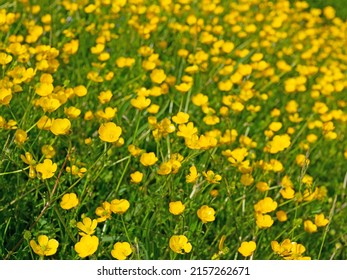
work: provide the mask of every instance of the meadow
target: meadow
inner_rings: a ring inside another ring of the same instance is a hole
[[[0,255],[2,259],[113,260],[220,260],[328,260],[347,259],[347,140],[347,22],[342,11],[329,6],[311,7],[306,1],[268,0],[114,0],[0,1],[0,215]]]

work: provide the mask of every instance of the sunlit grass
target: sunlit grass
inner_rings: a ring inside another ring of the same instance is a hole
[[[332,6],[312,10],[305,1],[212,1],[170,0],[150,1],[135,0],[61,1],[0,1],[0,64],[2,68],[0,82],[0,255],[7,259],[340,259],[346,259],[347,229],[346,195],[347,175],[346,109],[347,67],[347,21],[338,18],[339,13]]]

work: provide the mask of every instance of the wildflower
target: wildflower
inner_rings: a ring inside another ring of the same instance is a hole
[[[177,136],[186,138],[190,138],[194,135],[197,134],[198,130],[194,125],[193,122],[189,122],[188,124],[180,124],[179,127],[179,131],[177,132]]]
[[[166,75],[164,71],[165,70],[159,69],[155,69],[151,72],[150,77],[153,83],[161,84],[166,78]]]
[[[35,253],[40,256],[49,256],[54,255],[57,251],[58,245],[59,247],[59,242],[55,239],[50,239],[45,235],[39,235],[38,238],[38,242],[37,244],[35,240],[31,240],[29,244]]]
[[[99,136],[100,139],[105,142],[112,143],[116,142],[119,138],[122,132],[122,131],[121,127],[117,126],[115,123],[111,122],[107,122],[107,123],[101,125],[98,130]]]
[[[174,235],[170,238],[169,243],[169,245],[172,251],[179,254],[189,253],[192,250],[192,246],[190,242],[188,242],[188,238],[186,236],[182,235]]]
[[[130,152],[132,156],[136,157],[142,153],[143,151],[143,150],[139,148],[132,144],[131,143],[128,147],[128,151]]]
[[[245,186],[249,186],[253,184],[254,180],[253,176],[250,174],[242,174],[241,177],[240,182]]]
[[[23,143],[26,142],[28,138],[27,135],[26,131],[25,131],[21,129],[17,129],[14,136],[15,136],[14,142],[19,145],[25,144]]]
[[[215,220],[215,210],[212,208],[206,205],[204,205],[198,209],[197,214],[199,219],[204,223],[211,222]]]
[[[243,241],[245,242],[242,242],[240,247],[238,248],[238,252],[242,254],[245,257],[251,256],[255,250],[256,248],[256,243],[253,241],[248,241],[250,242]]]
[[[197,179],[199,176],[199,175],[195,166],[194,165],[189,168],[190,173],[187,175],[186,176],[186,182],[189,183],[195,183]]]
[[[53,158],[56,152],[54,148],[50,145],[43,145],[41,149],[42,154],[44,155],[46,159],[50,159]]]
[[[283,257],[283,259],[288,260],[310,260],[310,257],[305,257],[301,255],[306,251],[306,248],[301,244],[295,243],[297,242],[292,242],[288,239],[286,239],[280,244],[276,241],[272,241],[271,244],[272,250],[277,254]]]
[[[143,153],[140,158],[140,161],[142,165],[147,166],[151,166],[155,164],[158,160],[158,159],[155,154],[156,153],[151,152],[149,153]]]
[[[261,229],[264,228],[268,228],[272,226],[274,222],[271,216],[267,214],[263,215],[264,214],[257,214],[256,217],[256,222],[257,226]]]
[[[59,119],[54,119],[51,126],[50,127],[50,131],[55,135],[67,135],[70,131],[71,124],[69,120],[65,118],[63,119],[57,118]]]
[[[83,218],[82,222],[78,222],[77,224],[77,228],[82,231],[78,233],[82,236],[89,235],[93,235],[95,232],[96,227],[98,222],[97,221],[96,219],[91,220],[89,217],[84,217],[86,218]]]
[[[131,181],[131,182],[137,184],[141,182],[143,178],[143,173],[142,173],[138,171],[135,172],[131,174],[130,173]]]
[[[87,88],[85,86],[81,85],[74,87],[73,90],[74,94],[79,97],[83,97],[83,96],[87,95]]]
[[[315,225],[318,227],[322,227],[326,226],[329,222],[330,221],[326,218],[325,217],[323,213],[319,214],[316,214],[315,217]]]
[[[129,243],[127,242],[118,242],[114,244],[113,249],[111,252],[111,254],[115,259],[120,260],[125,260],[133,251]]]
[[[84,235],[80,240],[80,241],[75,244],[74,248],[75,250],[78,254],[80,258],[84,258],[91,255],[95,253],[97,249],[99,244],[99,240],[97,236]]]
[[[169,205],[169,212],[174,215],[178,215],[182,214],[185,209],[185,208],[184,204],[180,201],[176,201],[174,202],[170,202]]]
[[[276,135],[273,139],[273,140],[268,143],[268,146],[266,151],[270,152],[271,154],[275,154],[279,152],[284,150],[289,147],[291,143],[290,138],[291,137],[287,134],[283,134],[285,135]]]
[[[66,108],[65,106],[64,111],[64,112],[70,119],[74,119],[78,118],[81,113],[81,110],[73,106]]]
[[[102,203],[102,206],[96,208],[95,213],[95,214],[100,217],[96,219],[98,223],[105,221],[107,219],[111,219],[111,215],[112,213],[111,208],[111,204],[108,202],[106,201]]]
[[[178,112],[177,115],[173,116],[172,118],[173,122],[175,122],[177,124],[183,124],[188,122],[189,118],[189,114],[182,112]]]
[[[201,93],[199,93],[195,95],[192,98],[192,100],[193,104],[200,107],[201,106],[206,106],[208,103],[208,96]]]
[[[276,212],[276,216],[278,220],[278,221],[283,222],[284,222],[288,219],[287,214],[285,211],[281,210],[280,210]]]
[[[113,213],[118,214],[123,214],[127,211],[130,206],[130,204],[128,200],[124,199],[115,199],[111,201],[111,205],[110,208]]]
[[[50,159],[45,159],[43,163],[40,163],[36,165],[36,170],[39,174],[40,173],[42,179],[47,179],[53,177],[57,169],[57,164],[52,162]]]
[[[317,225],[315,225],[311,220],[307,220],[305,221],[304,222],[304,230],[307,232],[312,233],[317,232]]]
[[[258,182],[256,183],[256,187],[259,191],[263,192],[267,192],[265,191],[269,190],[270,187],[269,186],[266,182]]]
[[[0,86],[0,104],[5,105],[9,105],[10,102],[12,98],[12,91],[11,89],[1,88]]]
[[[208,172],[204,172],[202,173],[203,175],[209,183],[213,184],[217,184],[221,182],[218,181],[221,181],[222,177],[220,175],[216,174],[211,170],[206,171]]]
[[[38,124],[36,124],[39,129],[48,130],[51,128],[53,121],[53,120],[48,117],[44,115],[44,116],[41,117],[37,123]]]
[[[265,197],[265,198],[261,200],[257,203],[254,206],[254,210],[258,213],[264,214],[267,213],[274,211],[277,207],[277,205],[278,205],[276,201],[272,201],[274,200],[270,197]]]
[[[149,98],[145,98],[147,97],[140,95],[142,96],[138,96],[130,101],[131,105],[137,109],[141,110],[140,111],[146,108],[151,104],[151,100]]]
[[[68,210],[73,208],[77,206],[79,202],[79,199],[78,199],[76,194],[74,193],[66,193],[62,198],[60,205],[63,209]]]

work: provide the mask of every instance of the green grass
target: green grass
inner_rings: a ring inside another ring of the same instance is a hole
[[[347,85],[346,23],[285,5],[284,1],[222,1],[217,5],[195,0],[189,5],[165,6],[166,1],[145,1],[144,5],[129,1],[119,8],[105,0],[96,8],[82,0],[76,6],[74,1],[22,1],[11,2],[0,0],[0,148],[0,257],[8,259],[118,259],[123,251],[128,259],[276,259],[309,257],[313,259],[347,259],[346,163],[347,159],[346,125]],[[42,234],[60,243],[57,250],[41,252],[47,244],[35,245]],[[292,243],[290,252],[280,250],[276,244]],[[143,174],[143,179],[135,183],[131,176],[137,171]],[[146,153],[154,153],[157,160],[152,162],[143,158]],[[67,204],[62,203],[71,192],[77,196]],[[106,90],[113,94],[107,101],[100,98]],[[138,105],[138,96],[145,96],[145,101]],[[82,111],[79,115],[68,111],[74,108]],[[140,151],[136,154],[129,145],[135,145]],[[78,89],[78,85],[88,92],[84,96]],[[337,15],[346,9],[336,6]],[[184,206],[171,206],[179,200]],[[186,92],[179,87],[188,83]],[[155,76],[155,68],[163,71]]]

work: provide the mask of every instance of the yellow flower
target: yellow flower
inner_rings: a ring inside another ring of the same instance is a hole
[[[77,117],[81,114],[81,110],[73,106],[66,108],[65,106],[64,111],[64,112],[69,118],[74,119],[79,118]]]
[[[287,218],[287,213],[285,211],[281,210],[280,210],[276,212],[276,216],[278,220],[278,221],[283,222],[287,221],[288,217]]]
[[[143,153],[140,158],[140,161],[142,165],[147,166],[151,166],[155,164],[158,160],[158,159],[155,154],[154,152],[149,152],[151,153]]]
[[[43,145],[41,149],[42,154],[44,155],[46,159],[48,159],[53,158],[56,152],[54,148],[50,145]]]
[[[116,142],[119,138],[122,132],[122,131],[121,127],[117,126],[116,124],[112,122],[107,122],[109,123],[102,124],[99,128],[98,130],[99,136],[100,139],[105,142],[112,143]]]
[[[91,220],[89,217],[85,217],[82,222],[78,222],[77,224],[77,228],[83,232],[79,232],[80,235],[82,236],[89,235],[93,235],[95,232],[96,227],[98,222],[97,221],[96,219]]]
[[[282,134],[284,135],[276,135],[273,139],[273,140],[269,142],[266,151],[270,152],[271,154],[275,154],[279,152],[284,150],[289,147],[291,143],[290,138],[291,137],[287,134]]]
[[[11,89],[1,88],[0,89],[0,104],[5,105],[9,105],[10,102],[12,98],[12,91]]]
[[[315,223],[317,226],[318,227],[322,227],[326,226],[329,222],[329,220],[325,218],[324,214],[322,213],[320,214],[316,214],[315,217]]]
[[[140,95],[142,96],[138,96],[130,101],[131,105],[136,108],[140,110],[142,110],[146,108],[151,104],[151,100],[149,98],[145,98],[147,97]]]
[[[150,77],[153,83],[161,84],[166,78],[166,74],[165,74],[164,70],[160,69],[155,69],[151,72]]]
[[[0,52],[0,65],[5,65],[11,62],[12,60],[12,56],[3,52]]]
[[[130,204],[128,200],[124,199],[115,199],[111,201],[111,205],[110,208],[113,213],[118,214],[123,214],[127,211],[130,206]]]
[[[304,230],[307,232],[312,233],[317,232],[317,225],[315,225],[311,220],[307,220],[305,221],[304,222]]]
[[[177,132],[177,136],[186,138],[190,138],[194,135],[197,134],[198,130],[194,125],[193,122],[189,122],[188,124],[180,124],[179,127],[179,131]]]
[[[114,244],[113,249],[111,252],[111,255],[118,260],[125,260],[133,251],[129,243],[127,242],[118,242]]]
[[[191,243],[188,242],[188,238],[186,236],[182,235],[174,235],[170,238],[169,243],[169,245],[172,251],[179,254],[189,253],[191,251],[192,247]]]
[[[187,175],[186,176],[186,182],[188,183],[192,183],[196,182],[196,181],[199,176],[199,175],[195,166],[193,166],[195,165],[191,166],[189,170],[191,172]]]
[[[251,174],[242,174],[241,177],[240,182],[245,186],[250,186],[252,183],[253,185],[254,179]]]
[[[58,245],[59,247],[59,243],[57,240],[53,239],[47,239],[49,238],[45,235],[42,235],[38,236],[38,243],[35,242],[37,241],[32,240],[30,241],[30,245],[33,250],[37,255],[42,256],[49,256],[54,255],[57,251]]]
[[[264,214],[267,213],[274,211],[277,207],[277,205],[278,205],[276,201],[272,201],[274,200],[270,197],[265,197],[265,198],[261,200],[257,203],[254,206],[254,210],[258,213]]]
[[[36,169],[37,172],[41,174],[41,178],[43,179],[47,179],[53,177],[55,172],[57,169],[57,164],[52,162],[50,159],[45,159],[43,163],[41,163],[37,164]]]
[[[74,247],[75,251],[78,253],[79,257],[84,258],[91,255],[95,253],[98,247],[99,243],[99,239],[95,236],[86,235],[82,237],[79,242],[76,243]]]
[[[169,212],[174,215],[178,215],[182,214],[185,209],[185,208],[184,204],[180,201],[176,201],[174,202],[170,202],[169,205]]]
[[[14,141],[15,143],[20,145],[22,144],[28,139],[26,131],[25,131],[21,129],[17,129],[15,133],[15,137]]]
[[[173,116],[172,118],[173,122],[175,122],[177,124],[183,124],[188,122],[189,118],[189,114],[182,112],[178,112],[177,115]]]
[[[257,182],[256,185],[256,187],[259,191],[264,192],[268,190],[269,190],[270,187],[269,186],[266,182],[264,182],[260,181],[262,182]]]
[[[267,215],[259,214],[257,215],[256,216],[256,223],[258,227],[262,229],[263,228],[267,228],[271,227],[274,222],[271,216],[266,214]]]
[[[203,175],[209,183],[214,184],[219,184],[222,178],[220,175],[216,174],[211,170],[206,171],[208,172],[204,172],[202,173]]]
[[[105,221],[107,219],[111,219],[111,215],[112,213],[111,208],[111,204],[108,202],[106,201],[102,203],[102,206],[96,208],[95,213],[95,214],[100,217],[96,219],[98,223],[101,222]]]
[[[201,93],[199,93],[195,95],[191,98],[193,103],[193,104],[200,107],[200,106],[204,106],[208,105],[208,96]]]
[[[206,205],[204,205],[198,209],[197,214],[199,219],[204,223],[211,222],[215,220],[215,210],[212,208]]]
[[[65,135],[69,133],[70,132],[71,124],[69,120],[65,118],[63,119],[57,118],[59,119],[54,119],[50,128],[50,131],[55,135]]]
[[[38,124],[36,124],[39,129],[48,130],[51,128],[53,121],[53,120],[48,117],[44,115],[44,116],[41,117],[37,123]]]
[[[128,147],[128,151],[130,152],[132,156],[136,157],[142,153],[143,151],[143,150],[139,148],[132,144],[131,143]]]
[[[60,205],[63,209],[68,210],[73,208],[77,206],[79,202],[79,199],[78,199],[76,194],[74,193],[66,193],[62,198]]]
[[[74,94],[79,97],[82,97],[86,95],[87,93],[87,88],[85,86],[81,85],[74,87],[73,90]]]
[[[143,178],[144,175],[142,175],[144,174],[138,171],[135,172],[131,174],[130,173],[131,181],[131,182],[137,184],[141,182]]]
[[[240,247],[238,248],[238,252],[242,254],[245,257],[251,256],[255,250],[256,248],[256,243],[253,241],[245,242],[247,241],[243,242],[242,242]]]

